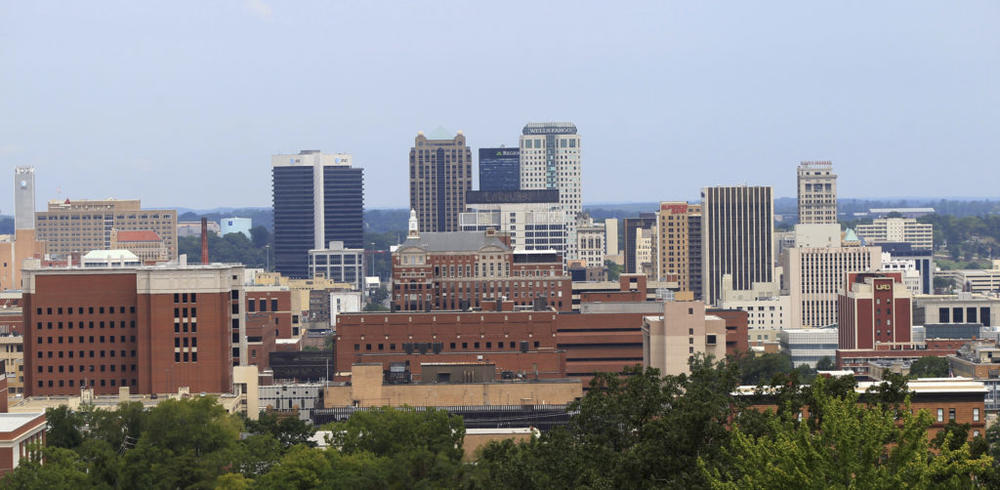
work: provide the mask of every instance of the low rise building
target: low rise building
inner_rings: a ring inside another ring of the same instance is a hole
[[[825,357],[833,361],[836,357],[838,345],[838,328],[816,328],[812,329],[786,329],[778,333],[781,349],[790,355],[794,368],[804,365],[815,368],[818,361]]]
[[[933,249],[933,225],[920,223],[914,218],[875,218],[871,224],[859,224],[855,229],[857,235],[870,244],[877,244],[885,242],[902,242],[909,243],[915,248],[929,250]]]
[[[719,359],[725,358],[726,323],[724,319],[707,313],[704,303],[695,301],[682,301],[680,302],[664,302],[662,315],[656,316],[648,316],[644,318],[642,329],[643,339],[643,366],[658,369],[662,375],[674,375],[689,373],[688,361],[697,354],[704,354]]]
[[[201,233],[201,221],[179,221],[177,224],[177,237],[200,237]],[[219,237],[221,230],[221,228],[218,222],[212,221],[211,220],[207,222],[207,231]]]
[[[979,324],[983,326],[1000,326],[1000,297],[983,294],[977,294],[969,292],[961,292],[956,294],[946,295],[914,295],[914,324]]]
[[[364,285],[364,272],[365,262],[363,249],[349,249],[344,247],[344,241],[331,241],[327,249],[314,249],[308,251],[309,258],[308,262],[310,278],[323,278],[340,283],[350,284],[352,289],[360,291]]]
[[[948,356],[949,365],[954,376],[974,379],[983,383],[986,389],[985,402],[985,410],[992,413],[1000,412],[1000,349],[995,342],[975,341],[966,344],[954,354]]]
[[[301,421],[311,421],[312,411],[318,408],[324,408],[324,398],[328,383],[321,383],[294,383],[259,386],[259,406],[263,409],[284,413],[295,413]]]
[[[142,263],[147,264],[165,262],[172,259],[169,249],[166,243],[155,231],[149,230],[120,231],[112,229],[110,250],[127,250],[135,254]]]
[[[221,219],[220,234],[224,236],[230,233],[242,233],[247,239],[251,239],[252,218],[230,217]]]

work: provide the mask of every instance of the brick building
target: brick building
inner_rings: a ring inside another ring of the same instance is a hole
[[[201,266],[160,266],[125,268],[81,269],[25,269],[23,306],[25,330],[24,341],[25,395],[30,396],[68,395],[79,393],[81,386],[91,387],[95,394],[117,394],[120,386],[128,386],[131,392],[142,394],[176,392],[179,386],[188,386],[192,392],[218,393],[231,391],[233,357],[239,356],[242,364],[246,364],[245,319],[243,308],[242,266],[216,264]]]
[[[492,232],[436,232],[422,233],[418,231],[414,215],[411,211],[410,230],[407,240],[393,253],[393,290],[391,298],[394,310],[412,311],[460,310],[480,307],[484,303],[504,300],[512,302],[515,307],[532,308],[538,303],[562,311],[571,310],[571,278],[566,274],[562,259],[558,254],[542,251],[515,251],[510,247],[509,236]]]
[[[30,451],[32,445],[45,445],[46,423],[45,413],[36,411],[28,413],[8,413],[8,401],[7,378],[0,378],[0,477],[16,468],[22,460],[38,456]]]
[[[247,364],[259,366],[260,372],[269,368],[269,354],[277,350],[276,343],[277,339],[292,339],[291,291],[285,287],[272,287],[250,286],[246,288],[245,310],[247,347],[248,355]],[[239,356],[234,356],[232,365],[239,365]],[[239,332],[234,329],[233,333],[238,341]]]
[[[534,312],[485,311],[463,312],[455,311],[340,314],[337,318],[335,356],[338,373],[346,373],[354,363],[381,362],[387,371],[393,362],[409,362],[411,371],[422,362],[445,362],[488,361],[495,363],[498,371],[534,373],[537,366],[540,377],[564,377],[582,378],[585,387],[596,372],[621,372],[624,367],[643,363],[643,316],[663,313],[663,302],[648,299],[645,275],[621,276],[617,294],[606,289],[585,297],[578,312],[554,311]],[[747,349],[747,315],[745,311],[708,309],[708,313],[724,319],[726,327],[726,354],[734,354]],[[406,354],[407,343],[412,351]]]
[[[153,230],[124,231],[112,230],[110,249],[114,250],[123,249],[131,251],[144,263],[150,263],[163,262],[171,259],[168,248],[164,240]]]

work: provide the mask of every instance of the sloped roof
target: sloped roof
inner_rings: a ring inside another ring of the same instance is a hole
[[[156,232],[149,230],[142,230],[138,231],[117,231],[117,240],[120,242],[129,242],[152,241],[160,241],[161,239]]]
[[[461,231],[459,232],[422,232],[418,238],[409,238],[401,245],[400,249],[411,247],[419,248],[429,252],[461,252],[476,251],[490,246],[499,248],[507,252],[511,248],[495,236],[488,236],[485,232],[475,231]]]

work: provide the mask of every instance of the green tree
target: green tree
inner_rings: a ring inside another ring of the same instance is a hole
[[[818,406],[822,408],[824,415],[817,428],[813,429],[789,415],[771,417],[771,429],[768,434],[756,437],[745,432],[737,421],[725,451],[729,465],[713,465],[703,460],[700,464],[712,488],[726,489],[751,488],[902,488],[970,487],[972,482],[970,476],[986,475],[992,462],[990,457],[971,458],[967,444],[954,451],[945,446],[936,457],[929,450],[926,431],[932,420],[924,410],[915,415],[906,410],[896,411],[888,407],[859,405],[857,395],[853,390],[842,397],[828,396],[823,389],[815,391]],[[824,379],[818,378],[815,382],[822,384]]]
[[[22,459],[16,469],[0,479],[0,488],[24,490],[46,489],[51,490],[73,490],[83,488],[94,488],[88,478],[86,465],[75,451],[60,447],[47,447],[41,450],[45,465],[40,464],[39,458]]]
[[[80,428],[83,424],[81,417],[64,405],[58,407],[46,409],[46,421],[47,425],[46,436],[46,442],[48,446],[71,449],[81,445],[83,438]]]
[[[832,359],[828,356],[824,356],[817,362],[816,367],[816,371],[829,371],[835,369],[835,365]]]
[[[622,271],[622,266],[610,260],[606,260],[605,265],[607,268],[607,275],[609,281],[617,281],[619,278]]]
[[[252,244],[255,248],[262,249],[271,242],[271,235],[267,228],[258,225],[251,228],[250,231],[250,239]]]
[[[945,358],[937,356],[926,356],[918,359],[911,364],[910,371],[910,376],[914,378],[925,378],[948,377],[950,369],[949,361]]]
[[[792,372],[794,369],[790,356],[786,353],[772,353],[756,355],[751,353],[740,355],[736,362],[739,368],[742,384],[751,385],[755,385],[763,383],[769,383],[777,374],[786,374]]]
[[[122,485],[133,488],[179,488],[212,481],[235,459],[240,425],[238,420],[231,416],[216,402],[215,398],[210,396],[179,400],[165,400],[148,411],[143,432],[134,448],[126,453],[121,478]]]
[[[258,420],[245,420],[246,430],[258,434],[268,434],[272,436],[285,448],[300,444],[308,446],[313,445],[309,440],[314,431],[311,425],[295,416],[271,411],[262,411],[259,415]]]

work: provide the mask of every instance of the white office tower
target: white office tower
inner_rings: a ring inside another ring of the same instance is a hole
[[[577,259],[576,215],[582,211],[581,156],[581,140],[573,123],[529,123],[524,126],[520,140],[520,186],[522,190],[532,190],[555,189],[559,190],[559,200],[566,218],[567,232],[567,259]]]

